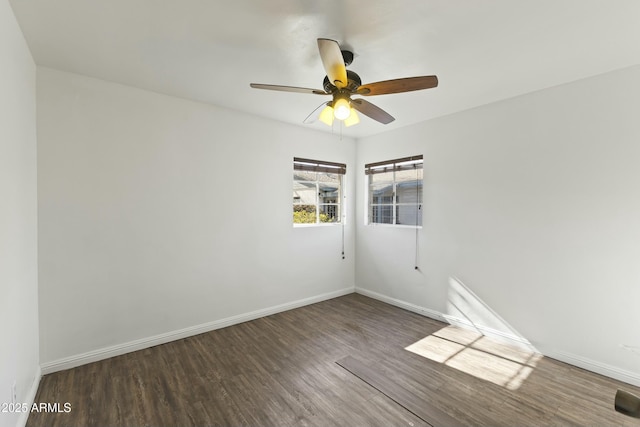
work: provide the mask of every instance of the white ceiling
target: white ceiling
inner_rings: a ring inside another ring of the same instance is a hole
[[[252,113],[277,120],[328,131],[332,130],[321,123],[302,125],[304,118],[326,98],[320,96],[249,89],[250,82],[321,88],[324,73],[317,49],[316,38],[333,38],[354,51],[357,57],[349,68],[357,72],[365,83],[395,78],[436,74],[440,82],[439,88],[403,94],[385,95],[366,98],[396,117],[396,121],[386,126],[364,117],[359,125],[343,130],[345,135],[361,137],[616,69],[640,63],[640,0],[367,0],[237,0],[228,2],[195,0],[10,0],[37,64]]]

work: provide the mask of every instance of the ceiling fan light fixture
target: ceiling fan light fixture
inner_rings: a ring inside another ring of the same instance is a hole
[[[334,110],[331,105],[327,105],[321,112],[319,116],[319,120],[329,126],[332,126],[334,118]]]
[[[350,126],[358,124],[360,121],[359,117],[357,113],[353,108],[350,115],[346,120],[345,118],[344,122],[346,127],[350,127]]]
[[[338,98],[334,103],[333,111],[336,119],[341,120],[345,120],[351,116],[351,108],[347,99],[343,98]]]
[[[345,122],[345,126],[351,126],[360,122],[357,111],[365,116],[385,125],[393,122],[395,118],[379,107],[361,98],[351,99],[353,95],[367,96],[402,93],[438,87],[438,79],[436,75],[410,77],[380,81],[371,83],[363,84],[357,73],[345,68],[353,61],[353,51],[341,49],[339,43],[335,40],[324,38],[318,38],[317,43],[321,61],[326,74],[323,80],[323,89],[314,89],[301,87],[267,84],[251,83],[250,88],[263,89],[286,92],[303,93],[324,96],[331,96],[332,100],[326,104],[319,117],[316,115],[322,104],[306,117],[303,123],[314,123],[317,117],[331,128],[335,119]]]

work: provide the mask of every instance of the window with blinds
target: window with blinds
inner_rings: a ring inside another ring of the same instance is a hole
[[[417,227],[422,225],[423,165],[423,155],[417,155],[398,159],[366,164],[365,171],[368,181],[368,224],[382,224],[416,226]]]
[[[293,224],[338,224],[342,222],[342,188],[343,178],[346,173],[346,164],[306,159],[294,157],[293,166]]]

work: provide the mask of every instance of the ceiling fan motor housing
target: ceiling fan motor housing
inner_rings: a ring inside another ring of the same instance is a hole
[[[342,89],[350,92],[354,92],[362,83],[360,78],[357,73],[350,70],[346,70],[347,74],[347,81],[348,79],[347,85]],[[338,88],[330,82],[328,77],[326,75],[323,82],[323,87],[326,92],[331,94],[338,90]]]

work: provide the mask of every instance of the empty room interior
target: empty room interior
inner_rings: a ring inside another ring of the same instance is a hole
[[[174,425],[277,426],[640,425],[640,2],[633,0],[342,1],[244,0],[236,2],[168,1],[0,0],[0,313],[0,426]]]

